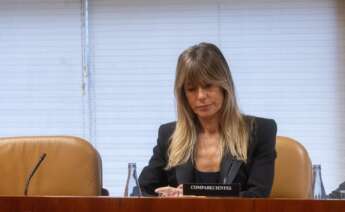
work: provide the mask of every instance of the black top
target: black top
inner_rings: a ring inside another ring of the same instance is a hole
[[[194,179],[195,183],[219,183],[219,178],[220,172],[202,172],[194,168]]]
[[[224,154],[220,166],[219,183],[241,183],[241,190],[240,195],[247,197],[266,197],[270,195],[273,182],[274,170],[274,164],[276,156],[275,148],[275,144],[277,128],[276,124],[274,120],[250,116],[243,116],[250,129],[250,136],[248,142],[247,162],[237,160],[230,154]],[[176,187],[181,184],[188,183],[195,183],[193,170],[194,166],[191,159],[185,163],[167,170],[166,166],[168,162],[168,156],[167,154],[170,142],[170,138],[175,129],[175,122],[160,126],[158,137],[157,144],[153,149],[153,154],[148,165],[142,171],[139,178],[139,184],[144,195],[157,195],[154,191],[157,187],[172,186]]]

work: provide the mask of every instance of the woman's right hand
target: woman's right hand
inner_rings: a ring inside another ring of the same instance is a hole
[[[155,191],[158,195],[160,197],[182,197],[183,195],[183,186],[182,184],[177,187],[176,188],[174,187],[168,186],[162,187],[158,187],[160,188],[155,189]]]

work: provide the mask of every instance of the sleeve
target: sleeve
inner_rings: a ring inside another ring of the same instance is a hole
[[[255,139],[257,140],[254,145],[254,151],[251,160],[252,165],[249,170],[249,174],[247,184],[247,190],[240,193],[241,196],[246,197],[269,197],[272,187],[274,175],[274,164],[276,156],[275,148],[276,134],[277,130],[277,126],[274,120],[260,119],[257,123]]]
[[[144,196],[154,196],[158,195],[153,191],[157,188],[168,184],[166,174],[164,169],[167,163],[167,159],[166,154],[168,141],[169,137],[165,136],[164,135],[163,125],[159,129],[157,143],[153,150],[153,154],[150,160],[148,165],[143,169],[139,177],[139,184],[142,192]]]

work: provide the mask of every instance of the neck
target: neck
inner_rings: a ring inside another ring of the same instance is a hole
[[[219,132],[219,122],[218,118],[203,119],[199,118],[199,120],[201,127],[201,132],[207,134],[214,134]]]

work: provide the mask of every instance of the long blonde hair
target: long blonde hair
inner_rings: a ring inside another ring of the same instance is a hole
[[[196,149],[196,143],[200,126],[199,122],[196,116],[193,112],[188,103],[185,92],[184,87],[186,83],[195,85],[202,84],[211,84],[216,85],[222,88],[224,95],[224,99],[220,114],[220,144],[221,157],[224,154],[230,154],[240,160],[246,161],[247,157],[247,150],[249,135],[249,129],[242,115],[239,110],[236,100],[234,84],[232,78],[229,67],[225,58],[216,45],[208,43],[200,43],[189,48],[182,52],[179,57],[176,70],[175,87],[175,92],[177,107],[177,120],[175,130],[171,137],[168,153],[168,160],[167,169],[180,165],[186,162],[190,159],[194,162],[194,156]]]

